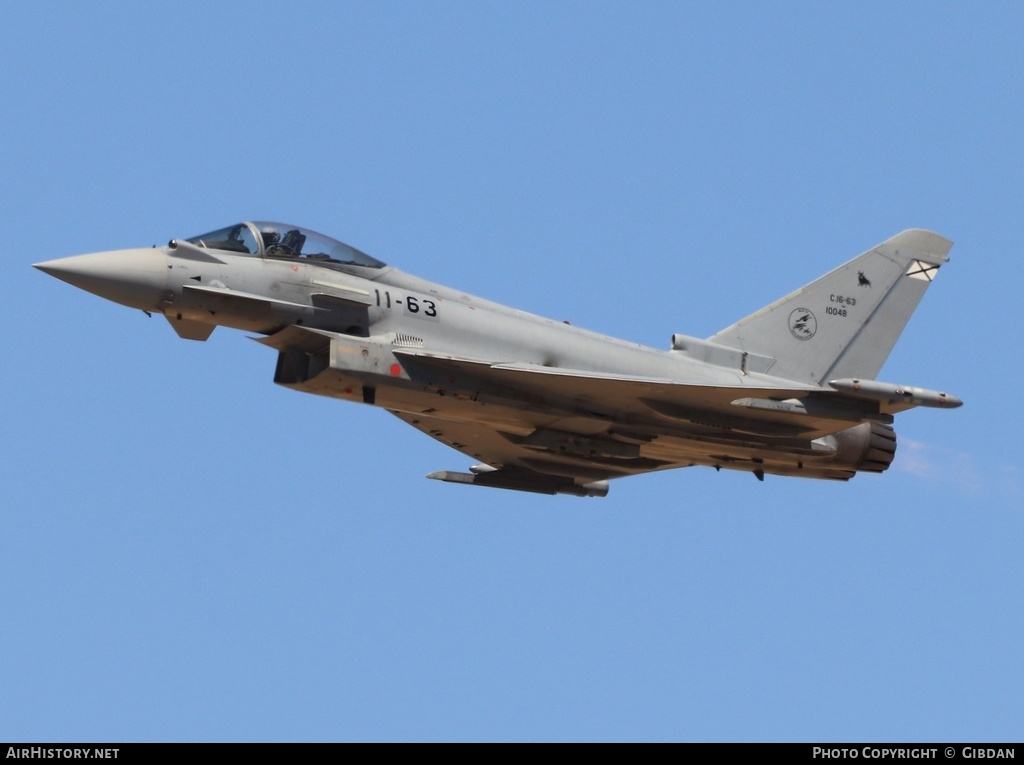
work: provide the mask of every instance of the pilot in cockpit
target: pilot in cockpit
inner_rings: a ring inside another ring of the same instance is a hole
[[[265,250],[268,251],[272,247],[280,242],[280,234],[273,228],[269,227],[265,227],[260,231],[263,241]]]
[[[297,258],[302,257],[301,250],[305,243],[306,237],[297,229],[289,230],[282,237],[276,228],[266,227],[260,231],[264,241],[265,252],[268,256],[275,257]]]
[[[305,244],[306,238],[298,229],[293,229],[288,231],[284,236],[281,242],[281,247],[286,248],[286,254],[296,257],[302,256],[302,248]]]

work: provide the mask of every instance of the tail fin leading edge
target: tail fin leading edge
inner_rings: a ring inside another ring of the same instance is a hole
[[[743,319],[708,339],[716,343],[776,359],[768,373],[776,377],[819,384],[833,378],[875,378],[940,266],[947,262],[952,242],[933,232],[912,228],[894,236],[815,281]]]

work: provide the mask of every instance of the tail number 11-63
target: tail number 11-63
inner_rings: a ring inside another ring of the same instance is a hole
[[[404,302],[406,310],[410,313],[417,314],[432,318],[438,316],[436,305],[434,301],[427,299],[422,299],[411,296],[407,296]],[[379,307],[383,306],[390,309],[392,306],[392,298],[389,291],[385,291],[375,290],[376,298],[376,305]],[[397,305],[403,305],[403,300],[397,298],[393,301]]]

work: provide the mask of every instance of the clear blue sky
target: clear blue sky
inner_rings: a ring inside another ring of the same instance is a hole
[[[1024,509],[1021,448],[1022,210],[1024,206],[1024,9],[1013,3],[72,3],[5,3],[0,57],[0,219],[6,232],[0,538],[0,740],[1017,740],[1024,738]],[[898,417],[899,453],[890,472],[835,485],[694,468],[618,482],[604,501],[481,490],[424,480],[428,471],[465,468],[469,461],[378,410],[275,388],[272,352],[227,329],[203,343],[181,341],[164,322],[82,293],[29,267],[33,262],[85,252],[162,243],[251,217],[291,221],[339,238],[402,269],[510,305],[663,348],[674,331],[707,336],[906,227],[929,227],[956,241],[951,256],[880,376],[886,380],[947,390],[967,401],[960,411],[915,410]]]

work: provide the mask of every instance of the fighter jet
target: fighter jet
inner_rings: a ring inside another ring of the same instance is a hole
[[[896,448],[893,415],[915,406],[954,408],[963,402],[947,393],[879,381],[875,378],[928,286],[947,259],[952,242],[928,230],[907,230],[706,339],[674,334],[667,351],[613,338],[497,304],[403,272],[337,240],[297,226],[253,220],[157,247],[100,252],[37,263],[35,267],[68,283],[126,306],[163,315],[181,338],[203,341],[220,325],[246,331],[278,354],[273,382],[292,389],[381,407],[410,425],[479,462],[464,472],[441,470],[427,477],[447,482],[550,494],[605,496],[611,479],[673,468],[700,466],[749,472],[762,481],[767,474],[846,481],[859,472],[882,473],[892,464]]]

